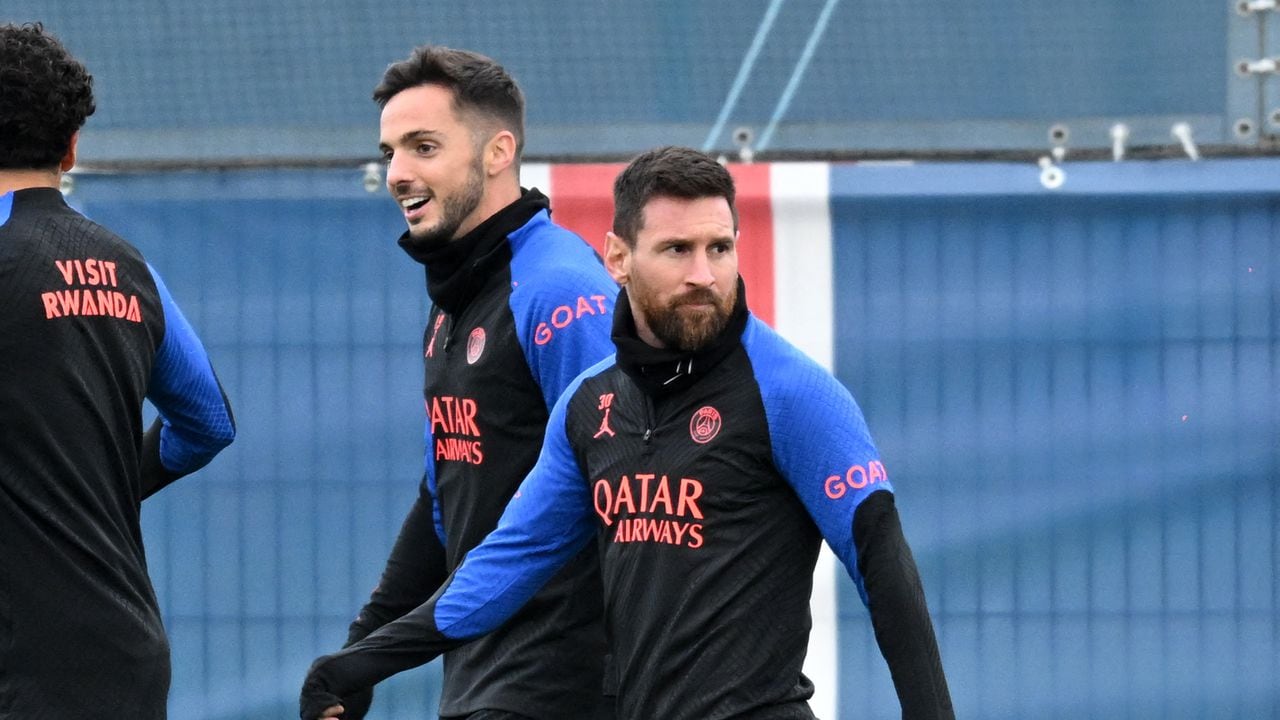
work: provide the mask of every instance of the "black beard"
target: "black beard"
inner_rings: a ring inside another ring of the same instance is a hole
[[[477,163],[470,170],[467,182],[457,194],[443,201],[440,220],[435,226],[417,234],[411,227],[409,233],[416,246],[423,247],[453,240],[461,224],[479,205],[483,198],[484,190],[484,183],[481,164]]]
[[[719,300],[710,289],[695,290],[674,299],[665,307],[656,307],[643,297],[638,298],[640,307],[652,333],[665,347],[684,353],[694,353],[705,347],[721,333],[727,325],[735,303],[737,291],[735,287],[723,300]],[[679,312],[682,306],[697,303],[710,303],[714,310],[710,313],[687,314]]]

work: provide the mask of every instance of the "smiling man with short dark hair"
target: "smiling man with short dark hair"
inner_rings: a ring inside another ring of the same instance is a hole
[[[549,200],[537,190],[520,188],[519,164],[524,142],[524,98],[517,84],[495,60],[466,50],[425,45],[387,69],[373,96],[382,108],[379,146],[386,165],[386,185],[408,224],[399,246],[425,267],[427,291],[432,303],[424,334],[425,470],[417,502],[409,511],[379,583],[349,629],[348,645],[373,634],[392,635],[405,625],[397,620],[429,599],[468,552],[492,531],[520,481],[535,463],[550,408],[575,375],[610,353],[609,321],[617,288],[588,244],[550,219]],[[600,720],[611,717],[612,701],[604,699],[605,641],[597,551],[584,547],[514,618],[480,642],[445,653],[440,717],[474,720]],[[371,699],[366,687],[337,695],[326,712],[348,720],[363,717]]]

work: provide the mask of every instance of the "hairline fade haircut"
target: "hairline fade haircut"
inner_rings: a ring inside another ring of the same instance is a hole
[[[414,49],[409,57],[389,66],[371,96],[383,108],[396,95],[405,90],[424,85],[437,85],[452,90],[454,111],[461,116],[468,115],[483,122],[494,130],[503,129],[511,131],[515,137],[517,162],[523,152],[525,101],[520,87],[501,65],[491,58],[475,52],[434,45],[423,45]],[[473,133],[479,145],[481,134],[473,127]]]
[[[613,233],[622,239],[629,248],[635,249],[638,234],[643,227],[643,211],[648,202],[659,197],[687,200],[722,197],[726,200],[732,213],[734,230],[738,229],[738,213],[735,202],[736,192],[733,179],[726,168],[709,155],[687,147],[665,146],[647,151],[634,158],[615,180],[613,189],[614,203]]]
[[[70,148],[71,139],[96,109],[91,76],[83,64],[73,57],[65,47],[39,23],[18,24],[4,23],[0,25],[0,170],[55,170]]]

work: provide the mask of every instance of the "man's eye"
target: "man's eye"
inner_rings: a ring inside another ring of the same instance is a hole
[[[429,154],[437,148],[433,144],[427,143],[422,143],[417,146],[417,152],[421,154]]]

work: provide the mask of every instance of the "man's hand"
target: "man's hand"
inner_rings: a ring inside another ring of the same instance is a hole
[[[313,664],[303,685],[300,700],[300,717],[304,720],[362,720],[368,712],[373,698],[372,688],[351,692],[341,698],[329,691],[324,677],[323,666],[330,656],[320,658]]]
[[[434,618],[435,600],[429,601],[339,651],[317,658],[308,671],[300,695],[300,715],[303,720],[327,720],[334,717],[334,708],[340,705],[343,709],[340,720],[362,720],[372,699],[372,689],[376,684],[397,673],[423,664],[466,641],[448,638],[436,628]]]
[[[363,720],[369,711],[373,698],[373,688],[366,689],[349,693],[342,698],[341,720]]]
[[[313,663],[304,682],[300,697],[300,720],[338,720],[344,711],[341,699],[327,689],[328,685],[324,680],[322,671],[323,665],[329,657],[325,656],[318,659]]]

